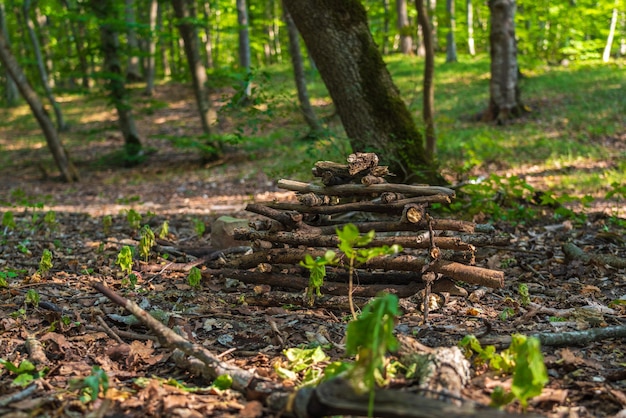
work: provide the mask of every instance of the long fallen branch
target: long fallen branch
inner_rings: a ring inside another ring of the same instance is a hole
[[[621,325],[619,326],[612,326],[601,328],[592,328],[579,331],[553,332],[537,333],[532,335],[540,340],[541,344],[545,346],[581,346],[590,343],[612,338],[622,339],[626,339],[626,326]],[[493,337],[487,336],[480,339],[481,343],[486,344],[495,345],[499,347],[508,347],[511,342],[511,336],[501,336]]]
[[[609,265],[616,268],[626,268],[626,259],[612,255],[602,254],[588,254],[574,244],[572,243],[565,243],[562,248],[567,258],[571,260],[579,260],[585,263],[592,262],[599,265]]]
[[[308,183],[284,179],[277,181],[277,187],[288,190],[305,193],[311,192],[322,195],[333,196],[348,196],[361,195],[365,196],[387,192],[400,193],[410,196],[424,196],[441,194],[453,197],[455,196],[455,191],[449,188],[437,186],[421,186],[389,183],[365,185],[359,184],[346,184],[324,187]]]

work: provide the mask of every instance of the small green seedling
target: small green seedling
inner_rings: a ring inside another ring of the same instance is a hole
[[[150,254],[151,248],[156,245],[156,241],[154,233],[149,226],[150,225],[145,225],[141,231],[141,237],[139,247],[139,253],[142,258],[147,262]]]
[[[159,233],[159,237],[160,239],[164,239],[168,237],[169,233],[169,224],[167,220],[165,220],[162,224]]]
[[[130,246],[124,246],[121,250],[117,257],[116,264],[120,266],[123,273],[129,274],[132,272],[133,260],[132,250]]]
[[[18,276],[16,272],[10,271],[0,271],[0,288],[4,287],[8,287],[8,284],[7,279],[9,279],[14,278]]]
[[[35,307],[39,305],[40,300],[40,296],[38,292],[37,291],[33,289],[29,289],[26,293],[25,298],[25,303],[34,305]]]
[[[106,215],[102,218],[102,222],[103,230],[104,234],[108,236],[110,234],[112,225],[113,225],[113,219],[111,215]]]
[[[47,226],[48,228],[52,230],[56,228],[57,227],[56,214],[54,211],[49,211],[45,214],[44,218],[44,222]]]
[[[194,229],[196,233],[196,235],[200,238],[203,236],[206,230],[206,226],[204,222],[200,219],[198,218],[193,219],[194,225]]]
[[[194,288],[198,288],[200,286],[201,278],[202,278],[200,269],[196,267],[192,267],[189,272],[187,279],[189,285]]]
[[[323,372],[319,363],[326,362],[330,359],[324,352],[320,346],[313,348],[290,348],[283,351],[283,353],[287,359],[287,365],[276,364],[275,369],[278,375],[284,379],[288,379],[294,381],[300,381],[298,387],[311,386],[318,384],[323,379]],[[304,372],[302,378],[298,378],[300,372]]]
[[[42,255],[41,259],[40,259],[38,272],[43,275],[47,274],[51,269],[53,267],[52,260],[52,254],[50,250],[46,249],[44,249]]]
[[[138,230],[140,228],[142,217],[138,212],[133,209],[130,209],[126,211],[126,217],[130,227],[134,230]]]
[[[528,285],[523,283],[520,283],[518,287],[518,292],[520,296],[520,305],[524,307],[528,306],[531,302],[530,297]]]
[[[13,386],[26,387],[35,380],[44,376],[48,370],[47,368],[37,371],[34,364],[27,360],[22,360],[18,366],[16,366],[12,363],[4,359],[0,358],[0,364],[12,374],[16,376],[12,382]]]
[[[17,226],[16,225],[13,212],[11,211],[7,211],[3,214],[1,226],[2,225],[6,229],[13,229]]]
[[[104,396],[109,388],[109,380],[107,374],[98,366],[93,366],[90,375],[84,378],[76,379],[70,379],[70,389],[79,391],[80,398],[81,402],[86,403],[96,401],[101,391]]]

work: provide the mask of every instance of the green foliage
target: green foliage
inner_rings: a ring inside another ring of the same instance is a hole
[[[476,362],[488,364],[492,370],[513,375],[511,390],[509,395],[502,389],[495,391],[492,397],[492,403],[497,406],[503,405],[515,399],[519,400],[524,409],[529,398],[539,395],[549,380],[541,351],[539,340],[535,337],[528,337],[514,333],[510,347],[500,353],[496,353],[495,346],[487,346],[483,348],[477,338],[472,335],[465,336],[459,344],[469,358],[474,353],[478,356]]]
[[[134,230],[138,230],[140,227],[142,219],[142,216],[138,212],[133,209],[130,209],[125,211],[126,214],[126,218],[130,227]]]
[[[283,353],[287,359],[287,364],[275,364],[275,369],[277,373],[281,378],[299,382],[298,386],[300,387],[316,385],[322,380],[323,372],[319,364],[328,361],[329,357],[325,354],[321,347],[318,346],[314,348],[290,348],[283,351]],[[298,374],[303,374],[300,379]]]
[[[8,285],[7,279],[9,279],[14,278],[18,276],[16,272],[10,271],[0,271],[0,288],[4,288],[9,286]]]
[[[141,231],[141,237],[139,247],[138,246],[140,256],[147,262],[150,254],[151,249],[156,245],[156,241],[154,233],[149,226],[150,225],[145,225]]]
[[[518,286],[518,292],[520,296],[520,305],[524,307],[528,306],[531,303],[529,289],[527,284],[521,283]]]
[[[93,366],[90,375],[83,378],[70,379],[70,390],[77,390],[79,393],[81,402],[86,403],[94,402],[98,397],[100,393],[105,394],[109,387],[109,379],[105,371],[100,366]]]
[[[45,214],[44,218],[44,222],[48,227],[48,228],[52,230],[56,228],[57,224],[56,217],[56,213],[53,211],[49,211]]]
[[[25,303],[27,304],[31,304],[35,307],[39,305],[40,300],[40,296],[38,292],[37,291],[33,289],[29,289],[26,293],[25,298]]]
[[[10,374],[17,376],[12,380],[12,385],[15,386],[23,387],[27,386],[35,380],[45,376],[48,370],[47,368],[37,371],[34,364],[27,360],[22,360],[18,366],[4,359],[0,358],[0,363]]]
[[[194,229],[196,233],[196,235],[200,238],[203,236],[206,230],[206,226],[204,222],[200,219],[198,218],[193,219],[194,225]]]
[[[194,266],[190,270],[187,277],[187,281],[190,286],[194,288],[198,288],[200,285],[202,277],[200,269]]]
[[[107,236],[110,234],[112,225],[113,225],[113,220],[111,215],[105,215],[102,219],[103,233]]]
[[[123,246],[119,254],[116,261],[116,265],[119,265],[122,271],[128,274],[132,273],[133,259],[132,250],[130,246]]]
[[[39,273],[44,275],[48,273],[53,266],[52,261],[52,254],[50,250],[46,249],[44,249],[39,263],[39,267],[38,271]]]
[[[159,230],[159,238],[162,239],[166,239],[169,234],[169,224],[167,220],[164,220],[162,224],[160,229]]]
[[[308,254],[305,255],[305,260],[298,263],[310,271],[309,281],[309,285],[307,288],[307,299],[310,305],[313,304],[315,296],[322,296],[320,289],[324,282],[326,275],[326,265],[333,265],[337,263],[336,254],[333,250],[327,250],[323,258],[319,257],[314,258]]]
[[[400,314],[397,296],[389,294],[381,294],[365,306],[358,319],[348,324],[346,335],[346,355],[356,355],[356,362],[354,368],[349,372],[351,384],[359,392],[369,392],[369,410],[371,415],[374,404],[374,391],[377,380],[384,373],[385,357],[388,351],[395,351],[399,345],[393,333],[395,321]]]
[[[2,221],[1,225],[5,227],[7,229],[13,229],[17,226],[14,219],[14,215],[12,211],[7,211],[3,213]]]

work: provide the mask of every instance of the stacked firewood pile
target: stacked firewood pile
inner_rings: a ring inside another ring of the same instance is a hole
[[[209,271],[233,277],[244,282],[269,285],[274,288],[305,289],[308,284],[308,272],[298,264],[308,254],[314,257],[322,257],[327,249],[336,249],[339,242],[336,231],[348,223],[354,224],[362,234],[374,230],[376,238],[367,246],[400,245],[404,250],[396,255],[377,257],[357,267],[352,295],[357,299],[371,297],[384,290],[402,297],[410,297],[420,293],[427,297],[436,294],[463,294],[464,290],[456,286],[454,281],[495,288],[504,287],[504,272],[474,266],[476,249],[482,243],[491,243],[488,229],[467,221],[434,218],[427,211],[432,203],[448,204],[455,194],[451,188],[388,183],[384,178],[391,175],[386,166],[378,166],[378,157],[371,153],[357,153],[349,156],[347,164],[322,161],[315,164],[313,175],[321,180],[322,185],[288,180],[278,180],[278,187],[296,192],[298,202],[274,202],[266,204],[249,204],[245,210],[262,216],[248,227],[235,229],[235,239],[252,242],[253,252],[221,261],[222,264]],[[321,291],[326,296],[347,296],[347,269],[339,267],[327,268],[327,277]]]

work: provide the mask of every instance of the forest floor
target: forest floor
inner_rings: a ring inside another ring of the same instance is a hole
[[[263,157],[250,161],[239,156],[221,164],[203,167],[195,153],[174,148],[166,141],[149,137],[160,125],[157,119],[192,120],[194,111],[190,101],[175,112],[170,108],[139,120],[148,144],[158,150],[135,168],[115,168],[97,165],[99,156],[120,149],[122,142],[112,127],[106,139],[71,148],[83,177],[80,183],[66,184],[50,177],[33,162],[47,154],[47,149],[10,149],[12,165],[0,168],[0,201],[11,204],[0,211],[12,210],[16,226],[0,230],[0,273],[9,285],[0,289],[0,357],[16,365],[29,358],[43,374],[34,393],[18,401],[4,403],[5,397],[23,389],[13,384],[17,374],[0,367],[0,415],[7,417],[47,416],[186,417],[217,416],[257,417],[275,415],[268,409],[232,390],[221,391],[172,363],[171,350],[160,345],[143,325],[121,323],[126,313],[89,286],[95,279],[148,309],[167,312],[170,326],[179,326],[184,335],[226,361],[291,388],[296,382],[281,380],[274,367],[285,363],[283,350],[322,342],[331,360],[342,359],[348,311],[342,308],[307,306],[302,297],[303,291],[244,284],[235,277],[205,276],[197,289],[188,284],[186,271],[172,269],[172,261],[186,263],[194,258],[153,252],[147,261],[136,261],[133,269],[138,281],[133,286],[115,263],[123,245],[137,246],[139,235],[126,218],[130,208],[142,215],[142,222],[157,232],[165,220],[169,225],[168,242],[179,249],[211,249],[211,225],[222,214],[253,220],[259,217],[245,211],[246,203],[293,199],[293,193],[276,188],[276,180],[263,173]],[[583,222],[557,221],[548,213],[524,224],[495,223],[496,231],[509,237],[508,245],[478,247],[476,265],[505,272],[504,289],[488,289],[462,284],[469,296],[451,296],[446,305],[430,313],[426,324],[417,301],[411,297],[401,300],[402,315],[397,320],[396,333],[407,335],[430,347],[454,346],[467,334],[497,337],[515,334],[556,333],[626,325],[626,248],[623,223],[610,210],[624,210],[613,202],[597,200]],[[528,411],[551,417],[605,417],[626,410],[626,354],[623,337],[569,345],[541,347],[550,379],[542,394],[530,400]],[[473,365],[471,380],[462,392],[464,398],[486,405],[496,385],[510,386],[512,379]],[[75,384],[91,374],[93,365],[101,366],[110,381],[107,394],[90,403],[81,402]],[[563,245],[572,243],[594,259],[569,259],[563,252]],[[272,292],[291,292],[300,305],[275,303]],[[52,251],[52,269],[38,273],[44,249]],[[531,304],[523,307],[518,290],[521,283],[528,286]],[[16,129],[2,133],[7,140],[24,134]],[[521,405],[516,401],[505,408],[509,412],[521,412]],[[113,116],[104,113],[94,125],[109,123]],[[40,298],[38,304],[32,303],[33,289]],[[398,378],[395,387],[411,384]],[[251,296],[266,294],[265,303]],[[113,220],[111,227],[104,226],[107,215]],[[44,216],[53,211],[54,219]]]

